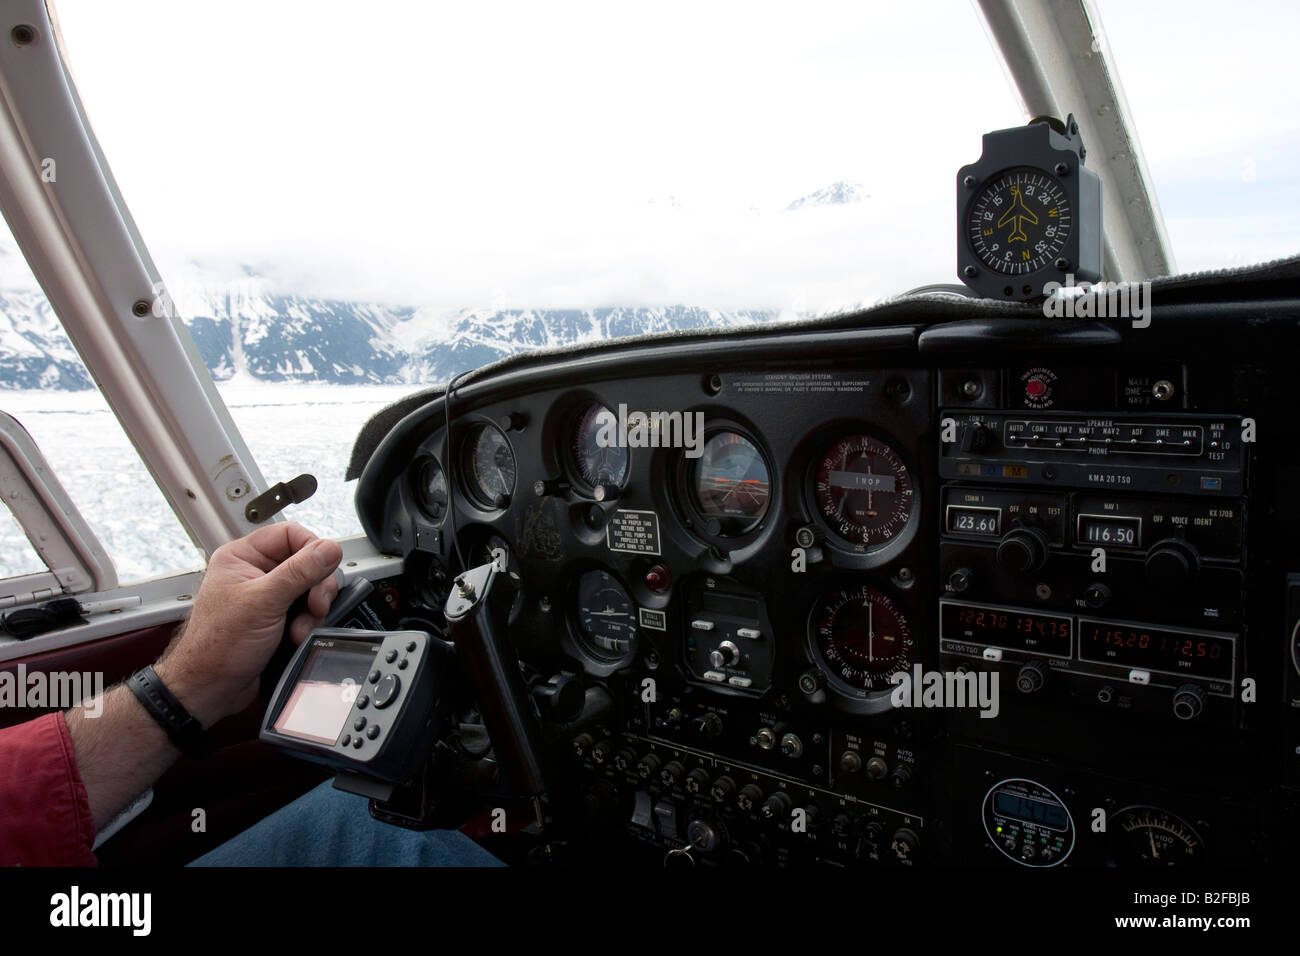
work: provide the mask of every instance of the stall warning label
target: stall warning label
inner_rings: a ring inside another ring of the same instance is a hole
[[[659,524],[657,514],[652,511],[626,510],[617,510],[610,519],[606,529],[608,547],[611,551],[660,555]]]

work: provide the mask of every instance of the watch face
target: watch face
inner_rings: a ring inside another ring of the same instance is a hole
[[[994,271],[1007,276],[1028,275],[1052,264],[1062,254],[1073,227],[1072,212],[1066,190],[1056,178],[1039,169],[1028,167],[1018,167],[1001,172],[981,187],[968,208],[966,227],[971,248],[980,261]]]

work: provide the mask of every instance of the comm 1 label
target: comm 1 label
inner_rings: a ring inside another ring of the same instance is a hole
[[[654,511],[619,510],[614,513],[606,527],[607,546],[611,551],[660,555],[660,538],[658,517]]]

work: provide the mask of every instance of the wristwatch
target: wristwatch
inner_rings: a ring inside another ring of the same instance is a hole
[[[169,690],[151,666],[146,666],[133,674],[127,681],[127,686],[180,750],[189,756],[202,759],[210,755],[212,749],[209,738],[198,719],[192,716]]]

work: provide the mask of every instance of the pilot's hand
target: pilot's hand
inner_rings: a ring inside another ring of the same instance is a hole
[[[257,695],[259,675],[271,658],[285,630],[285,615],[298,596],[308,593],[307,609],[291,623],[290,636],[294,643],[301,643],[328,611],[339,590],[333,574],[343,555],[337,542],[318,538],[297,523],[278,523],[257,530],[216,550],[212,555],[190,617],[155,669],[178,700],[206,727],[246,707]]]

